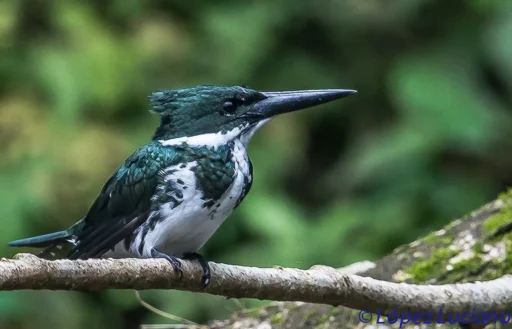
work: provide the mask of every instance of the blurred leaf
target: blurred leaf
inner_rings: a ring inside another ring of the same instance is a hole
[[[494,64],[501,79],[503,79],[507,85],[509,94],[512,92],[512,64],[510,60],[512,56],[512,41],[510,36],[512,35],[512,6],[509,6],[496,7],[495,19],[485,32],[486,32],[483,37],[483,42],[485,46],[485,50],[489,56],[494,60]]]
[[[447,142],[456,142],[460,148],[472,147],[481,148],[493,137],[495,121],[492,110],[487,105],[475,80],[474,70],[464,58],[456,57],[447,57],[453,54],[449,53],[445,56],[441,56],[437,54],[424,54],[404,60],[396,67],[392,77],[391,88],[394,92],[396,105],[404,116],[404,120],[410,120],[413,126],[434,138]]]

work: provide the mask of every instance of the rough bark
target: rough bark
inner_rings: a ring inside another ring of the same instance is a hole
[[[468,312],[475,308],[482,312],[504,312],[512,307],[512,276],[506,276],[492,281],[460,284],[451,284],[434,286],[387,282],[350,274],[325,266],[316,266],[308,270],[284,268],[255,268],[211,263],[212,282],[206,289],[200,286],[201,269],[197,264],[182,262],[184,277],[178,275],[164,259],[130,259],[112,260],[96,259],[77,261],[67,260],[47,261],[28,254],[20,254],[14,260],[6,259],[0,260],[0,290],[40,289],[88,291],[106,289],[176,289],[214,294],[234,298],[253,298],[280,301],[298,301],[327,304],[336,306],[340,305],[375,312],[379,310],[387,314],[397,309],[403,312],[426,312],[430,310],[443,308],[447,312]]]
[[[384,281],[438,285],[443,284],[492,280],[499,278],[511,272],[512,264],[512,192],[508,192],[496,200],[465,216],[452,222],[443,229],[396,249],[389,255],[375,262],[365,262],[344,270],[352,273]],[[375,316],[367,323],[363,323],[360,318],[360,312],[349,308],[297,302],[274,302],[265,307],[242,311],[232,315],[228,320],[215,321],[210,324],[210,329],[239,328],[277,329],[282,328],[311,329],[354,329],[373,328],[377,327]],[[402,327],[428,327],[429,325],[420,326],[410,323]],[[436,328],[458,327],[439,323]],[[493,323],[487,327],[504,327]],[[400,327],[398,322],[392,327]],[[389,325],[378,328],[385,328]]]

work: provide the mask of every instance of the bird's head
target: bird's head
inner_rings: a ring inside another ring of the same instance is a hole
[[[272,118],[277,115],[302,109],[329,102],[352,94],[357,91],[341,89],[292,91],[280,92],[263,92],[240,86],[223,86],[203,85],[190,88],[159,91],[154,93],[149,97],[153,113],[160,115],[160,125],[153,136],[153,140],[164,140],[168,141],[193,137],[211,141],[226,142],[236,138],[247,144],[255,131]]]

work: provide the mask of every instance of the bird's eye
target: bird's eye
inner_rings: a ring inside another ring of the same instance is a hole
[[[228,101],[223,104],[223,110],[226,112],[231,114],[235,112],[237,107],[236,106],[233,102],[229,101]]]

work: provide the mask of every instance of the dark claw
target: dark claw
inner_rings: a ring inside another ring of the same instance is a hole
[[[210,268],[208,264],[208,262],[204,257],[197,253],[193,252],[189,253],[184,253],[183,255],[183,259],[192,260],[197,260],[202,268],[203,272],[202,282],[205,289],[210,283],[211,279]]]
[[[168,255],[162,252],[161,252],[154,248],[152,248],[151,251],[151,256],[154,258],[163,258],[167,260],[172,266],[175,272],[179,273],[179,277],[181,280],[183,276],[183,272],[181,268],[181,263],[178,258],[174,257],[175,256]]]

